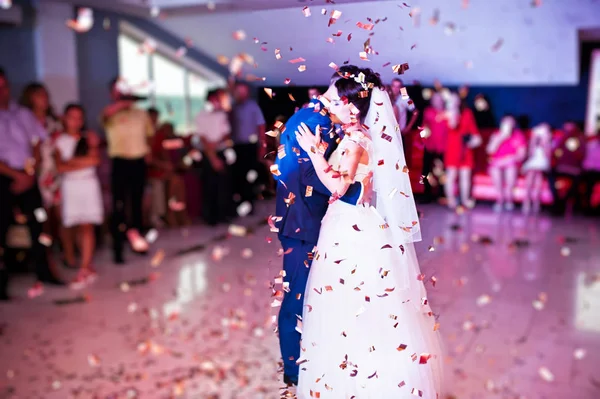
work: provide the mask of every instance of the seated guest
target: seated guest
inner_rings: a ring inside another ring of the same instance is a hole
[[[47,139],[47,133],[31,111],[11,101],[9,82],[3,70],[0,69],[0,131],[0,300],[8,300],[8,265],[4,256],[6,245],[7,233],[14,217],[13,210],[17,207],[26,218],[31,238],[31,250],[37,278],[40,282],[61,285],[64,284],[54,276],[49,267],[47,253],[40,237],[42,230],[42,224],[38,219],[38,210],[42,208],[43,204],[36,177],[39,171],[41,142]]]
[[[513,196],[513,191],[517,182],[519,164],[525,159],[527,152],[527,143],[524,135],[518,128],[515,119],[511,116],[505,116],[501,122],[499,130],[491,135],[487,146],[486,151],[489,156],[489,172],[491,176],[498,195],[494,210],[498,212],[502,210],[503,206],[509,211],[514,209]]]
[[[422,172],[423,178],[425,201],[430,202],[433,198],[433,189],[430,180],[434,180],[439,177],[432,174],[436,168],[434,168],[436,163],[443,164],[443,155],[445,151],[448,132],[448,123],[445,116],[445,106],[443,98],[440,93],[434,93],[430,100],[430,105],[424,110],[424,130],[420,133],[424,143],[423,166]]]
[[[525,175],[525,196],[522,209],[524,214],[528,214],[532,208],[534,213],[538,213],[540,209],[540,196],[545,175],[550,169],[552,130],[548,124],[543,123],[535,127],[532,131],[529,143],[528,156],[528,160],[522,165],[522,170]]]
[[[583,171],[581,178],[585,184],[586,190],[584,200],[584,207],[586,214],[591,215],[600,216],[600,203],[593,205],[593,198],[594,188],[600,181],[600,140],[599,131],[594,134],[589,136],[586,143],[586,155],[582,165]]]
[[[560,135],[556,138],[553,146],[552,159],[552,167],[548,179],[554,202],[554,213],[558,215],[564,214],[567,201],[572,198],[577,199],[578,190],[582,169],[582,163],[585,157],[585,143],[584,138],[579,128],[575,122],[568,122],[563,125],[563,130]],[[563,178],[570,181],[570,187],[564,197],[560,195],[557,186],[557,178]]]
[[[206,108],[197,115],[196,119],[197,133],[201,138],[204,150],[203,187],[203,202],[204,208],[203,213],[205,221],[212,226],[225,221],[232,215],[231,173],[230,168],[226,161],[225,151],[231,151],[231,127],[226,113],[223,108],[223,99],[226,94],[223,89],[216,89],[208,93]]]

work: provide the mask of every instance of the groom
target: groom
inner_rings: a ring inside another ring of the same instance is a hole
[[[275,225],[279,228],[278,236],[284,251],[283,267],[285,272],[284,282],[289,284],[289,291],[285,292],[278,319],[280,345],[284,367],[284,382],[289,385],[297,385],[299,368],[296,362],[300,355],[300,343],[301,335],[296,329],[303,310],[303,299],[312,260],[312,252],[317,243],[322,219],[326,212],[331,192],[321,183],[307,154],[296,141],[295,133],[301,123],[306,124],[313,133],[319,125],[322,129],[322,142],[328,143],[324,157],[329,158],[337,146],[336,135],[326,133],[332,127],[332,122],[322,102],[317,99],[312,99],[307,108],[300,109],[289,119],[281,135],[276,164],[280,173],[277,177],[276,216],[283,218]],[[364,190],[363,183],[357,182],[352,184],[339,200],[354,205],[361,202]],[[346,73],[349,66],[340,68],[331,78],[331,86]],[[329,100],[326,92],[324,97]]]

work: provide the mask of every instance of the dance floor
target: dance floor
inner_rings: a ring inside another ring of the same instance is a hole
[[[0,398],[200,398],[279,398],[288,395],[280,379],[278,342],[271,323],[279,308],[271,287],[281,268],[281,249],[275,236],[264,221],[274,206],[269,202],[260,204],[258,215],[237,222],[249,227],[245,236],[227,236],[227,226],[211,229],[201,226],[161,232],[149,257],[129,256],[125,268],[112,265],[109,252],[102,250],[95,260],[100,277],[93,286],[82,292],[47,287],[41,295],[31,298],[27,295],[32,281],[29,276],[16,277],[10,289],[15,301],[0,305]],[[600,224],[597,220],[525,217],[518,213],[495,214],[485,205],[460,215],[436,206],[422,206],[424,239],[417,246],[432,308],[438,315],[446,350],[447,396],[458,398],[563,398],[592,399],[600,396]],[[403,396],[391,394],[390,398],[412,397],[408,392]]]

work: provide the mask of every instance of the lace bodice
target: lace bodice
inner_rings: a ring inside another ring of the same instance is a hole
[[[369,173],[372,169],[372,145],[371,140],[364,132],[354,132],[351,134],[346,134],[339,144],[336,150],[332,154],[329,160],[330,164],[335,171],[342,172],[340,164],[345,151],[346,151],[349,143],[352,142],[356,143],[366,150],[365,154],[358,165],[353,182],[362,181]]]

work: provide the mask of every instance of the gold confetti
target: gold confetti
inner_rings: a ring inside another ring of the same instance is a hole
[[[307,197],[311,197],[313,192],[313,188],[312,186],[308,186],[307,185],[306,190],[305,196]]]
[[[264,88],[264,91],[269,97],[271,100],[273,97],[273,90],[270,88]]]
[[[306,65],[301,65],[298,67],[298,71],[300,72],[304,72],[306,69]]]

